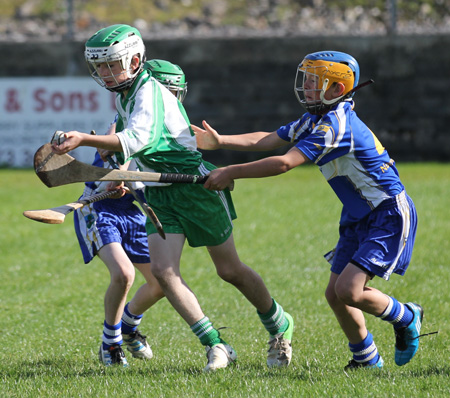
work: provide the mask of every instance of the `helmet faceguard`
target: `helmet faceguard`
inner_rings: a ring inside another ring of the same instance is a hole
[[[299,102],[310,114],[322,114],[326,112],[341,101],[346,100],[352,97],[354,93],[352,90],[358,85],[359,77],[359,66],[356,60],[351,56],[344,53],[333,51],[324,51],[308,54],[298,66],[295,80],[294,91]],[[325,99],[325,92],[337,83],[341,83],[344,87],[342,94],[338,97],[330,100]]]
[[[131,87],[138,74],[142,71],[145,60],[145,47],[140,32],[136,29],[127,25],[120,24],[108,27],[100,30],[96,33],[86,42],[85,51],[85,57],[91,75],[97,83],[111,91],[121,92]],[[114,74],[111,69],[111,63],[119,61],[122,72]],[[99,74],[99,65],[107,67],[110,71],[109,75]],[[137,66],[132,66],[132,60],[135,55],[139,58],[139,62]],[[120,82],[116,78],[126,72],[126,79]],[[106,84],[107,79],[115,81],[115,85]]]
[[[152,76],[176,95],[177,99],[182,103],[187,93],[187,83],[185,80],[185,75],[182,69],[177,65],[165,60],[154,59],[145,63],[144,67],[148,69],[152,72]]]

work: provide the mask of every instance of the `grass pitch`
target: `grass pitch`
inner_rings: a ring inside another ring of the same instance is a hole
[[[1,235],[0,324],[0,397],[340,397],[450,397],[449,362],[450,297],[448,264],[450,227],[450,164],[399,164],[399,170],[403,181],[418,210],[419,226],[412,263],[404,277],[393,276],[389,282],[376,279],[372,285],[404,302],[413,301],[420,303],[425,311],[422,333],[439,330],[439,334],[423,338],[417,355],[409,364],[398,368],[393,361],[394,337],[391,326],[373,317],[365,317],[385,363],[384,370],[344,373],[343,369],[350,357],[346,340],[324,298],[324,292],[329,276],[329,267],[322,256],[336,244],[340,204],[316,167],[301,167],[281,176],[264,179],[238,181],[233,195],[238,215],[235,225],[235,240],[242,260],[261,274],[273,295],[296,320],[293,347],[294,356],[290,368],[282,370],[267,370],[265,363],[267,336],[253,308],[235,288],[220,280],[204,248],[185,248],[182,267],[185,278],[196,293],[205,312],[217,327],[226,326],[221,335],[238,351],[238,363],[234,366],[207,376],[201,372],[206,363],[203,348],[186,325],[164,299],[146,313],[140,328],[147,336],[156,357],[148,362],[136,360],[128,354],[129,369],[105,369],[97,360],[103,321],[103,296],[109,281],[107,269],[99,259],[85,266],[74,234],[72,214],[60,225],[43,224],[24,218],[22,211],[59,206],[77,200],[82,190],[82,183],[50,189],[42,184],[31,170],[0,170],[3,189],[0,194]],[[144,280],[138,275],[129,297]]]

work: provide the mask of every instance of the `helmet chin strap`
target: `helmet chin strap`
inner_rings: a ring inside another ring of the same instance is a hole
[[[324,92],[322,91],[320,95],[321,100],[324,104],[329,106],[338,104],[338,103],[351,97],[352,94],[356,91],[370,84],[374,83],[374,79],[369,79],[369,80],[358,85],[348,92],[348,93],[341,96],[331,101],[328,101],[323,98]]]
[[[324,104],[328,106],[336,104],[342,99],[345,95],[340,96],[331,100],[326,100],[325,98],[325,94],[327,90],[329,82],[329,79],[325,79],[324,82],[323,87],[320,93],[320,98],[323,104]]]
[[[128,79],[117,87],[111,88],[106,88],[109,90],[115,92],[121,93],[126,90],[127,90],[131,87],[138,75],[142,72],[144,68],[143,67],[144,63],[141,63],[141,66],[137,69],[135,73],[133,74],[131,64],[127,71],[127,73]]]

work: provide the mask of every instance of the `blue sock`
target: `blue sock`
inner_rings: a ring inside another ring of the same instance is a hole
[[[102,345],[104,350],[106,350],[111,346],[115,344],[117,344],[121,345],[123,341],[122,339],[121,328],[121,322],[115,325],[109,325],[105,320],[104,322],[104,326],[102,340]]]
[[[399,302],[394,298],[388,296],[389,303],[383,313],[379,316],[381,319],[390,323],[394,326],[395,329],[408,326],[411,322],[414,316],[413,312],[405,305]]]
[[[126,334],[130,334],[132,332],[136,331],[143,317],[143,315],[136,315],[131,313],[128,308],[129,303],[127,303],[124,309],[124,312],[122,316],[122,333]]]
[[[373,340],[372,333],[368,332],[367,336],[364,340],[357,344],[353,344],[349,343],[350,350],[353,354],[353,358],[355,361],[364,365],[373,365],[377,363],[380,357],[376,346]]]

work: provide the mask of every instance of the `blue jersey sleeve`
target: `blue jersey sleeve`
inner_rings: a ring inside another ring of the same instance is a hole
[[[297,148],[318,166],[329,184],[344,206],[340,223],[345,224],[359,220],[380,204],[384,200],[400,193],[404,188],[400,181],[397,171],[387,152],[372,132],[357,116],[353,109],[354,103],[350,101],[340,103],[332,110],[321,117],[305,114],[298,120],[280,128],[277,132],[281,138],[295,143]]]
[[[321,165],[344,155],[349,152],[350,146],[351,144],[347,137],[343,137],[339,136],[339,130],[333,125],[332,121],[325,118],[315,127],[312,132],[299,141],[296,146],[311,160],[320,166]]]
[[[305,113],[301,118],[286,125],[281,127],[277,131],[277,133],[280,138],[284,140],[292,143],[296,143],[305,139],[305,137],[309,136],[314,129],[318,120],[320,120],[320,116],[315,116],[308,113]],[[305,155],[312,159],[306,152]]]

